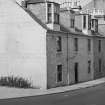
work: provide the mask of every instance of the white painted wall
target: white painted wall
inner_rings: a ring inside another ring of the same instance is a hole
[[[43,87],[41,88],[46,88],[46,61],[46,30],[43,28],[36,22],[20,7],[17,5],[15,0],[0,0],[0,76],[10,75],[21,76],[32,80],[34,86]]]

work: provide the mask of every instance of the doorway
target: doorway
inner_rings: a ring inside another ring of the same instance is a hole
[[[78,63],[75,63],[75,68],[74,66],[75,74],[75,83],[78,83]]]

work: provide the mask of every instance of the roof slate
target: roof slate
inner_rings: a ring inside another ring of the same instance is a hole
[[[24,10],[35,20],[35,21],[41,25],[44,29],[49,30],[49,28],[45,25],[47,24],[44,24],[41,20],[37,18],[37,16],[27,9]]]
[[[26,0],[28,4],[29,3],[41,3],[47,1],[45,0]]]

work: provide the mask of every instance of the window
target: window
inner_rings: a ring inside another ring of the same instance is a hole
[[[47,15],[47,23],[51,23],[54,22],[55,24],[59,24],[59,5],[58,5],[54,3],[48,3],[47,6],[47,12],[48,10]],[[53,14],[53,9],[54,9],[54,13]],[[53,20],[55,21],[52,21]],[[54,7],[54,8],[53,8],[53,7]]]
[[[48,14],[47,12],[48,21],[47,19],[48,23],[50,23],[52,22],[52,5],[51,4],[47,4]]]
[[[48,23],[51,23],[52,21],[52,14],[50,13],[48,13]]]
[[[95,32],[98,32],[98,19],[96,19],[95,22]]]
[[[54,21],[55,19],[54,23],[59,24],[59,14],[55,13],[54,16]]]
[[[77,2],[74,2],[74,6],[77,6]]]
[[[62,51],[62,40],[60,36],[59,35],[56,39],[57,49],[58,52]]]
[[[102,62],[100,58],[99,60],[99,72],[101,72],[101,68],[102,64],[101,66]]]
[[[91,50],[91,39],[88,39],[88,52],[92,51]]]
[[[54,13],[59,13],[59,5],[55,4],[54,7]]]
[[[99,42],[97,43],[99,43],[98,47],[98,51],[101,52],[101,40],[99,40]]]
[[[71,28],[74,28],[75,20],[73,19],[71,19]]]
[[[26,1],[22,1],[22,7],[27,8],[27,2]]]
[[[85,30],[86,26],[86,16],[84,14],[83,19],[83,27]]]
[[[88,61],[88,73],[92,72],[91,71],[91,61]]]
[[[51,9],[52,5],[50,4],[48,4],[48,13],[51,13],[52,11],[52,7]]]
[[[55,24],[59,24],[59,5],[55,4],[54,5],[54,22]]]
[[[92,27],[93,29],[94,27],[94,23],[95,25],[94,21],[96,20],[92,19],[92,25],[91,23]]]
[[[73,50],[78,51],[78,38],[74,38],[74,45],[75,49]]]
[[[98,19],[92,19],[92,29],[95,31],[93,32],[98,32]]]
[[[91,15],[89,15],[88,18],[88,30],[91,30]]]
[[[61,82],[62,80],[62,65],[57,65],[57,82]]]

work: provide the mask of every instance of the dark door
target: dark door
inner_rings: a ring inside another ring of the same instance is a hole
[[[75,83],[78,83],[78,63],[75,63]]]

